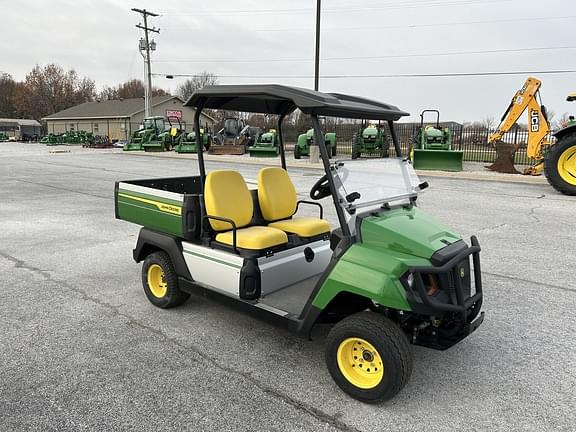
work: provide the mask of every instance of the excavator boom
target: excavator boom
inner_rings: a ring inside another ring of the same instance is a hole
[[[506,133],[510,131],[524,112],[528,110],[528,139],[527,156],[538,161],[542,159],[541,149],[543,144],[547,144],[545,139],[548,134],[550,129],[545,110],[545,108],[538,103],[539,90],[541,86],[541,81],[530,76],[526,81],[521,89],[517,91],[502,118],[497,130],[488,139],[488,143],[491,144],[501,140]]]

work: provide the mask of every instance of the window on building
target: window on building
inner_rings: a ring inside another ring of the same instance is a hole
[[[93,129],[94,133],[98,133],[99,131],[99,125],[96,123],[93,124]]]
[[[69,126],[70,131],[74,131],[75,127],[75,126],[73,123],[69,125],[70,127]]]

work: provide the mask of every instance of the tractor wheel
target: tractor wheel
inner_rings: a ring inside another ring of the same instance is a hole
[[[406,384],[410,377],[412,369],[412,358],[407,337],[398,326],[382,315],[372,312],[360,312],[344,319],[334,326],[328,335],[326,342],[326,361],[329,372],[340,388],[354,398],[366,402],[377,402],[387,400],[396,395]]]
[[[551,147],[545,157],[544,166],[545,175],[550,185],[560,192],[567,195],[576,195],[576,133],[572,133],[563,137],[555,144]]]
[[[331,145],[332,155],[334,157],[338,156],[337,155],[337,150],[336,143],[334,143]]]
[[[178,282],[178,277],[175,271],[168,255],[162,251],[158,251],[147,256],[143,263],[142,272],[142,280],[145,293],[150,302],[156,306],[162,308],[171,308],[182,304],[188,299],[189,295],[179,289]]]
[[[294,148],[294,159],[301,159],[300,147],[297,144]]]

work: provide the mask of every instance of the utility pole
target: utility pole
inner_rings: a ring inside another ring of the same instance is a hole
[[[131,10],[142,15],[144,24],[139,23],[136,27],[144,30],[145,36],[143,41],[141,38],[139,48],[141,53],[145,52],[143,55],[145,62],[145,116],[147,117],[151,116],[151,104],[150,100],[152,92],[150,57],[150,50],[154,51],[156,48],[155,40],[149,41],[149,32],[157,33],[161,30],[154,27],[150,28],[147,20],[148,16],[156,17],[159,15],[151,12],[150,12],[145,9],[132,8]]]
[[[318,92],[319,86],[319,78],[320,46],[320,31],[321,9],[321,0],[317,0],[316,11],[316,31],[315,62],[315,73],[314,90]]]

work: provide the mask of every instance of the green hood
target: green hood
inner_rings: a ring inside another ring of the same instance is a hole
[[[416,207],[410,208],[401,208],[385,211],[377,216],[371,216],[363,219],[361,229],[362,243],[373,247],[386,249],[404,254],[428,259],[438,250],[461,239],[459,235],[447,228],[434,218]]]

